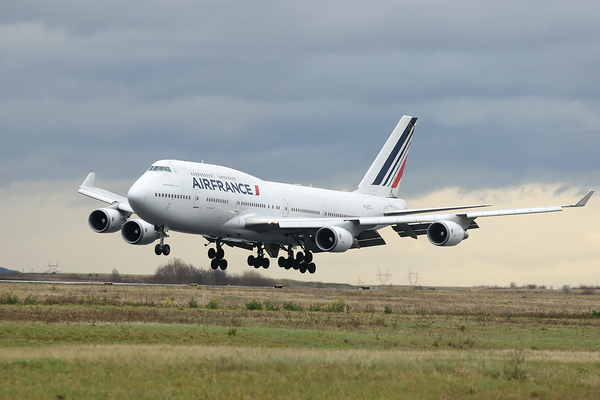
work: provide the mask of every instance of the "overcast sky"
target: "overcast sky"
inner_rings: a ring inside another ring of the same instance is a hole
[[[500,208],[556,204],[575,201],[588,190],[599,189],[600,109],[600,2],[517,1],[487,2],[475,1],[292,1],[64,1],[6,2],[0,6],[0,199],[5,230],[0,259],[0,267],[42,271],[50,260],[70,272],[105,271],[117,268],[123,273],[151,273],[161,261],[150,248],[124,245],[119,235],[97,235],[87,228],[87,214],[103,204],[78,196],[76,190],[89,171],[96,171],[98,186],[122,193],[157,159],[174,158],[226,165],[268,180],[353,190],[402,115],[419,117],[400,192],[415,207],[491,201]],[[425,240],[413,241],[390,236],[385,251],[356,252],[319,256],[317,280],[376,282],[373,259],[394,274],[394,283],[404,283],[409,269],[429,271],[432,284],[466,285],[523,283],[600,285],[600,238],[593,228],[600,220],[599,198],[593,197],[588,208],[550,215],[480,222],[491,230],[480,229],[456,249],[434,249]],[[202,237],[174,238],[173,255],[199,267],[208,266]],[[544,281],[545,273],[528,274],[533,264],[557,263],[555,276]],[[489,239],[502,224],[514,240]],[[276,277],[301,277],[274,267],[264,273]],[[526,246],[533,224],[543,237]],[[233,273],[247,270],[240,251],[239,266],[232,266]],[[477,271],[474,275],[461,273],[461,267]],[[582,246],[576,258],[572,252],[575,245]]]

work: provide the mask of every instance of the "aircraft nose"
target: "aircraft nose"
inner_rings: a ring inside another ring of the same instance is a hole
[[[146,199],[146,193],[144,189],[141,185],[133,185],[130,189],[127,196],[129,203],[132,208],[139,207],[143,205]]]

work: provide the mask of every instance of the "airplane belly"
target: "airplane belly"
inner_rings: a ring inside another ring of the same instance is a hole
[[[221,210],[213,206],[202,204],[198,207],[193,206],[181,208],[171,208],[164,219],[164,224],[168,226],[170,230],[186,233],[215,236],[215,234],[227,236],[231,235],[231,231],[224,229],[224,225],[233,219],[237,219],[236,215],[226,210]]]

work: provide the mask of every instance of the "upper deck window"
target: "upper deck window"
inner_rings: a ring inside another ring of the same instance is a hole
[[[167,172],[172,172],[170,168],[169,167],[159,166],[152,166],[147,170],[149,171],[153,171],[158,172],[162,171]]]

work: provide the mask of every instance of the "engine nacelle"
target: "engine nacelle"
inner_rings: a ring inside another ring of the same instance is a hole
[[[154,226],[140,219],[126,221],[121,230],[122,239],[129,244],[138,245],[146,245],[152,243],[159,238],[159,233],[154,228]]]
[[[315,241],[318,248],[323,251],[332,252],[344,252],[351,248],[354,242],[353,235],[345,229],[333,226],[331,227],[323,227],[318,230],[315,236]]]
[[[114,233],[121,229],[126,221],[126,216],[116,209],[112,208],[95,209],[88,217],[88,224],[93,231],[99,233]]]
[[[431,243],[437,246],[455,246],[465,239],[470,235],[457,223],[450,221],[438,221],[433,223],[428,227],[427,236]]]

